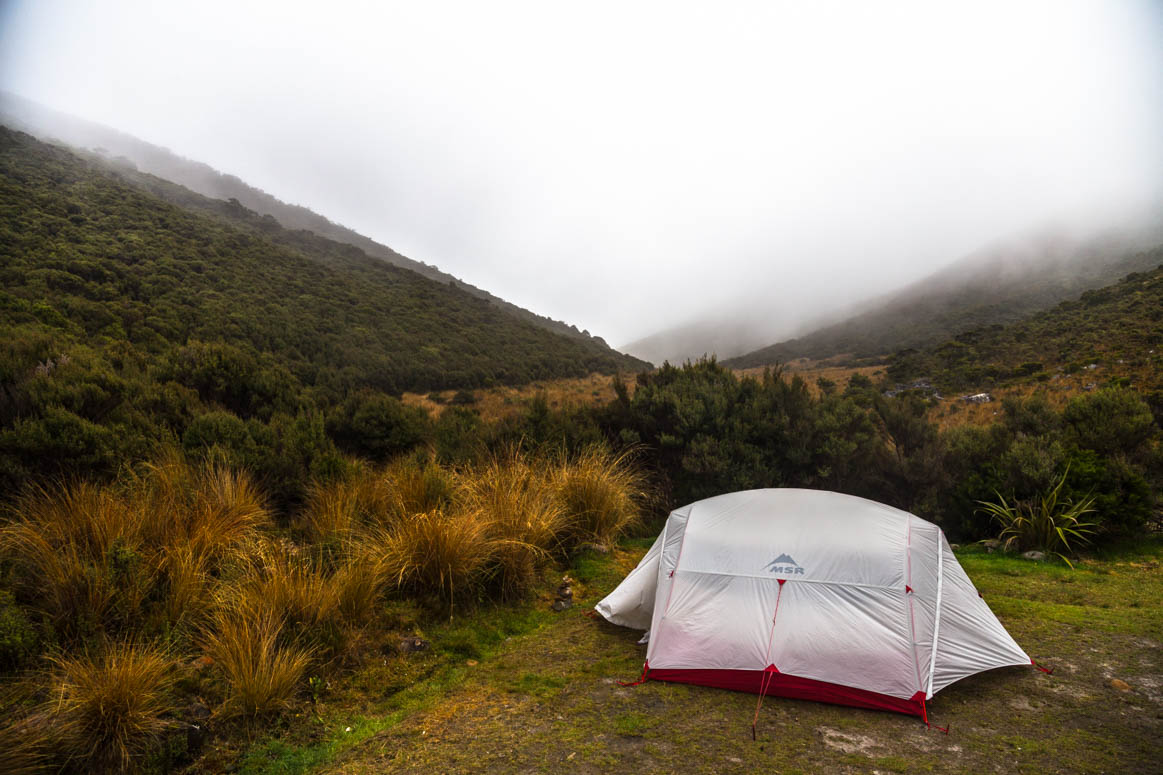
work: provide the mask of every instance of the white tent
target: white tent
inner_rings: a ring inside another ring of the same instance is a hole
[[[903,511],[857,497],[830,492],[795,489],[769,489],[731,493],[690,504],[671,513],[661,534],[636,568],[595,609],[611,623],[647,631],[649,643],[643,677],[904,712],[927,718],[924,701],[959,679],[995,667],[1033,664],[979,596],[937,526]]]

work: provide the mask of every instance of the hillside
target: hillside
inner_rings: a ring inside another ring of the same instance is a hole
[[[127,174],[135,170],[172,182],[185,189],[213,199],[236,200],[244,207],[260,214],[273,216],[281,225],[291,230],[306,230],[335,241],[355,246],[370,256],[415,272],[440,283],[454,282],[467,293],[489,301],[512,315],[558,334],[581,339],[596,339],[598,344],[605,346],[605,342],[571,325],[539,315],[512,304],[430,265],[407,257],[300,205],[288,204],[232,175],[224,174],[203,163],[184,158],[169,150],[108,127],[50,109],[12,94],[0,92],[0,123],[50,142],[63,144],[88,153]]]
[[[890,358],[888,376],[901,382],[925,376],[945,390],[982,389],[1019,382],[1055,382],[1065,374],[1093,373],[1095,384],[1113,374],[1134,384],[1140,391],[1163,390],[1163,246],[1136,255],[1133,263],[1156,268],[1130,274],[1115,284],[1084,292],[1081,296],[1032,315],[1015,324],[974,329],[927,348],[901,351]]]
[[[899,350],[933,345],[967,330],[1016,322],[1028,315],[1089,290],[1107,285],[1129,273],[1153,268],[1159,262],[1143,251],[1161,242],[1157,226],[1111,233],[1078,242],[1054,235],[1031,242],[1006,244],[968,257],[888,297],[868,304],[862,313],[798,338],[777,343],[725,361],[731,368],[749,368],[801,358],[824,359],[842,355],[857,360],[880,357]]]
[[[406,391],[523,383],[538,379],[639,370],[647,365],[590,340],[561,336],[521,320],[454,285],[435,282],[309,232],[292,232],[236,203],[210,200],[188,192],[189,210],[148,194],[123,179],[62,149],[0,127],[0,483],[18,481],[29,471],[108,471],[170,437],[194,447],[228,442],[261,463],[304,413],[319,412],[327,416],[328,433],[341,443],[349,432],[372,433],[381,455],[419,440],[396,432],[408,422],[394,396]],[[305,426],[295,433],[322,434]],[[173,184],[154,181],[174,194]]]

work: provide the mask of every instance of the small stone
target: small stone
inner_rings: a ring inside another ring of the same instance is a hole
[[[742,764],[743,760],[737,757],[728,757],[728,761],[734,764]]]
[[[204,721],[210,717],[211,713],[209,707],[203,702],[198,700],[191,703],[186,710],[186,716],[196,721]]]
[[[588,551],[600,554],[608,554],[610,551],[610,547],[604,544],[592,542],[579,544],[576,551],[580,553]]]
[[[418,637],[409,637],[401,640],[396,649],[401,653],[406,654],[429,650],[430,644],[425,640]]]
[[[950,544],[950,546],[951,551],[956,551],[960,549],[961,548],[959,544],[954,543]]]
[[[466,661],[466,665],[472,667],[478,665],[478,661],[473,659],[469,659],[467,660]]]
[[[572,605],[572,601],[564,600],[554,600],[554,602],[552,605],[552,610],[555,612],[561,612],[571,607]]]
[[[567,600],[572,599],[573,595],[571,587],[567,585],[563,585],[557,589],[557,594],[558,598]]]
[[[1029,560],[1038,561],[1044,560],[1046,556],[1044,552],[1033,550],[1022,553],[1022,557]]]
[[[989,539],[982,541],[982,545],[988,550],[994,550],[1000,548],[1000,541],[997,539]]]
[[[1128,692],[1132,691],[1132,687],[1126,682],[1116,678],[1111,680],[1109,684],[1111,688],[1121,692]]]

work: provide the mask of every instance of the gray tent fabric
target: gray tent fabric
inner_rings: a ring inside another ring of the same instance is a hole
[[[724,494],[676,509],[639,565],[594,609],[609,622],[649,633],[647,668],[673,679],[736,686],[730,671],[766,671],[794,677],[901,700],[928,699],[953,682],[982,671],[1010,665],[1030,665],[1032,661],[1007,632],[973,586],[936,525],[901,510],[861,498],[832,492],[797,489],[765,489]]]

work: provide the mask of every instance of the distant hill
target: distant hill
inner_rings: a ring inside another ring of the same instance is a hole
[[[1012,323],[1089,289],[1102,287],[1131,272],[1154,268],[1157,263],[1145,250],[1163,241],[1157,224],[1149,228],[1116,232],[1080,241],[1055,236],[1004,244],[966,257],[951,266],[878,301],[870,302],[862,313],[798,338],[778,343],[724,361],[731,368],[749,368],[801,358],[822,359],[844,355],[853,360],[876,358],[907,348],[922,348],[949,338],[961,332],[986,326]]]
[[[943,390],[984,389],[1019,381],[1054,382],[1061,374],[1088,373],[1092,368],[1097,380],[1112,373],[1123,375],[1142,391],[1163,390],[1163,246],[1136,255],[1134,263],[1155,268],[1132,273],[1112,285],[1087,291],[1077,297],[1007,326],[992,326],[967,331],[941,343],[917,350],[911,349],[897,353],[889,360],[888,375],[901,382],[925,376]]]
[[[338,391],[363,386],[394,393],[408,390],[522,383],[536,379],[645,368],[644,362],[616,353],[596,340],[559,335],[520,319],[454,284],[439,283],[370,257],[357,248],[304,231],[293,232],[237,203],[208,199],[160,180],[145,181],[185,204],[185,209],[146,193],[123,178],[58,147],[0,127],[0,202],[4,207],[0,323],[41,325],[92,342],[123,341],[127,347],[160,354],[193,340],[222,341],[271,356],[304,384],[329,385]]]
[[[721,358],[739,355],[762,345],[770,340],[755,330],[749,322],[730,319],[708,319],[671,328],[620,346],[620,350],[637,356],[656,364],[667,362],[678,364],[707,355],[715,355]]]
[[[51,109],[13,94],[0,91],[0,123],[46,140],[89,151],[123,168],[128,166],[175,183],[203,196],[224,200],[236,199],[241,205],[262,215],[271,215],[282,225],[291,230],[307,230],[336,241],[356,246],[368,255],[410,270],[441,283],[454,282],[467,293],[486,299],[513,315],[556,333],[581,339],[597,339],[599,344],[606,345],[601,339],[566,323],[535,314],[482,290],[428,264],[409,258],[350,229],[335,223],[305,207],[286,203],[232,175],[224,174],[203,163],[184,158],[168,150],[114,129]]]

